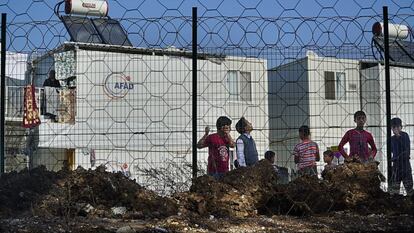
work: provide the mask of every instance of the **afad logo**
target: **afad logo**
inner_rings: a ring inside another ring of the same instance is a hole
[[[131,76],[126,76],[122,74],[111,74],[105,79],[104,86],[104,90],[105,92],[109,97],[114,99],[121,98],[125,97],[128,93],[129,91],[134,89],[134,85],[131,80]]]

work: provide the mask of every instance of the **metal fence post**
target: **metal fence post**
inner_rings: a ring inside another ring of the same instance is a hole
[[[192,114],[193,118],[192,123],[192,139],[193,143],[192,148],[192,176],[193,178],[197,177],[197,169],[198,171],[197,164],[197,122],[197,43],[198,45],[197,36],[197,7],[193,7],[192,10],[192,104]]]
[[[6,59],[6,24],[7,14],[3,13],[2,12],[1,31],[1,79],[0,84],[1,88],[0,93],[1,91],[0,102],[1,102],[0,107],[0,132],[0,148],[1,146],[0,155],[0,164],[1,162],[0,170],[0,174],[3,174],[5,169],[5,87],[6,83],[5,81]]]
[[[391,155],[391,127],[390,123],[391,119],[391,99],[390,80],[389,49],[389,38],[388,11],[388,7],[384,5],[383,10],[384,32],[384,55],[385,77],[386,99],[386,127],[387,149],[387,175],[388,187],[390,187],[391,183],[392,172]]]

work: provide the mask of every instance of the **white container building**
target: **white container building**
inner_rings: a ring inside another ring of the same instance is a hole
[[[110,171],[121,171],[126,168],[133,178],[138,178],[139,169],[159,168],[167,166],[172,161],[179,164],[191,163],[192,151],[192,64],[191,53],[174,49],[158,50],[109,45],[88,44],[69,42],[33,61],[34,82],[37,87],[41,87],[50,69],[55,69],[57,76],[63,86],[60,95],[57,123],[42,117],[42,123],[39,127],[39,145],[33,160],[34,165],[45,164],[49,169],[58,170],[66,160],[73,169],[79,166],[90,169],[104,163]],[[204,132],[204,127],[208,126],[215,132],[215,123],[218,116],[225,115],[233,119],[233,127],[241,116],[245,116],[258,130],[252,132],[261,156],[268,147],[267,64],[265,60],[254,58],[200,54],[198,60],[198,135],[200,139]],[[207,157],[207,149],[199,150],[199,161],[204,169]],[[237,139],[238,133],[233,129],[232,136]],[[74,98],[63,98],[64,93]]]

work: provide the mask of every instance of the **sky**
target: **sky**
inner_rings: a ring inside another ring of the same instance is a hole
[[[352,0],[258,0],[123,0],[108,0],[110,17],[119,20],[126,31],[134,46],[143,47],[167,47],[171,46],[191,48],[191,19],[192,7],[197,7],[199,24],[198,29],[199,47],[208,50],[228,51],[234,48],[248,48],[246,53],[263,54],[269,49],[275,48],[289,56],[295,57],[304,52],[302,48],[306,47],[327,48],[335,48],[331,51],[334,55],[341,47],[360,47],[369,47],[372,36],[371,30],[372,24],[378,21],[382,21],[382,6],[388,6],[391,22],[414,25],[414,9],[413,2],[409,0],[398,1]],[[68,32],[53,11],[58,0],[0,0],[0,13],[7,13],[8,31],[8,50],[20,52],[42,52],[52,49],[65,41],[69,40]]]

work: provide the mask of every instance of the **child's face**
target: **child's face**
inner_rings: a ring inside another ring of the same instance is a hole
[[[275,158],[275,156],[272,157],[267,160],[272,164],[274,164]]]
[[[231,130],[231,129],[230,125],[224,125],[226,126],[222,126],[220,130],[225,134],[229,134]]]
[[[325,154],[324,157],[324,162],[328,164],[330,164],[332,162],[333,158],[330,156]]]
[[[246,132],[251,132],[253,129],[252,123],[246,120],[246,124],[245,128]]]
[[[396,135],[400,135],[402,128],[401,126],[394,126],[393,125],[392,130],[395,136]]]
[[[358,127],[363,127],[365,125],[366,121],[366,116],[364,115],[360,115],[356,117],[355,118],[354,120]]]

